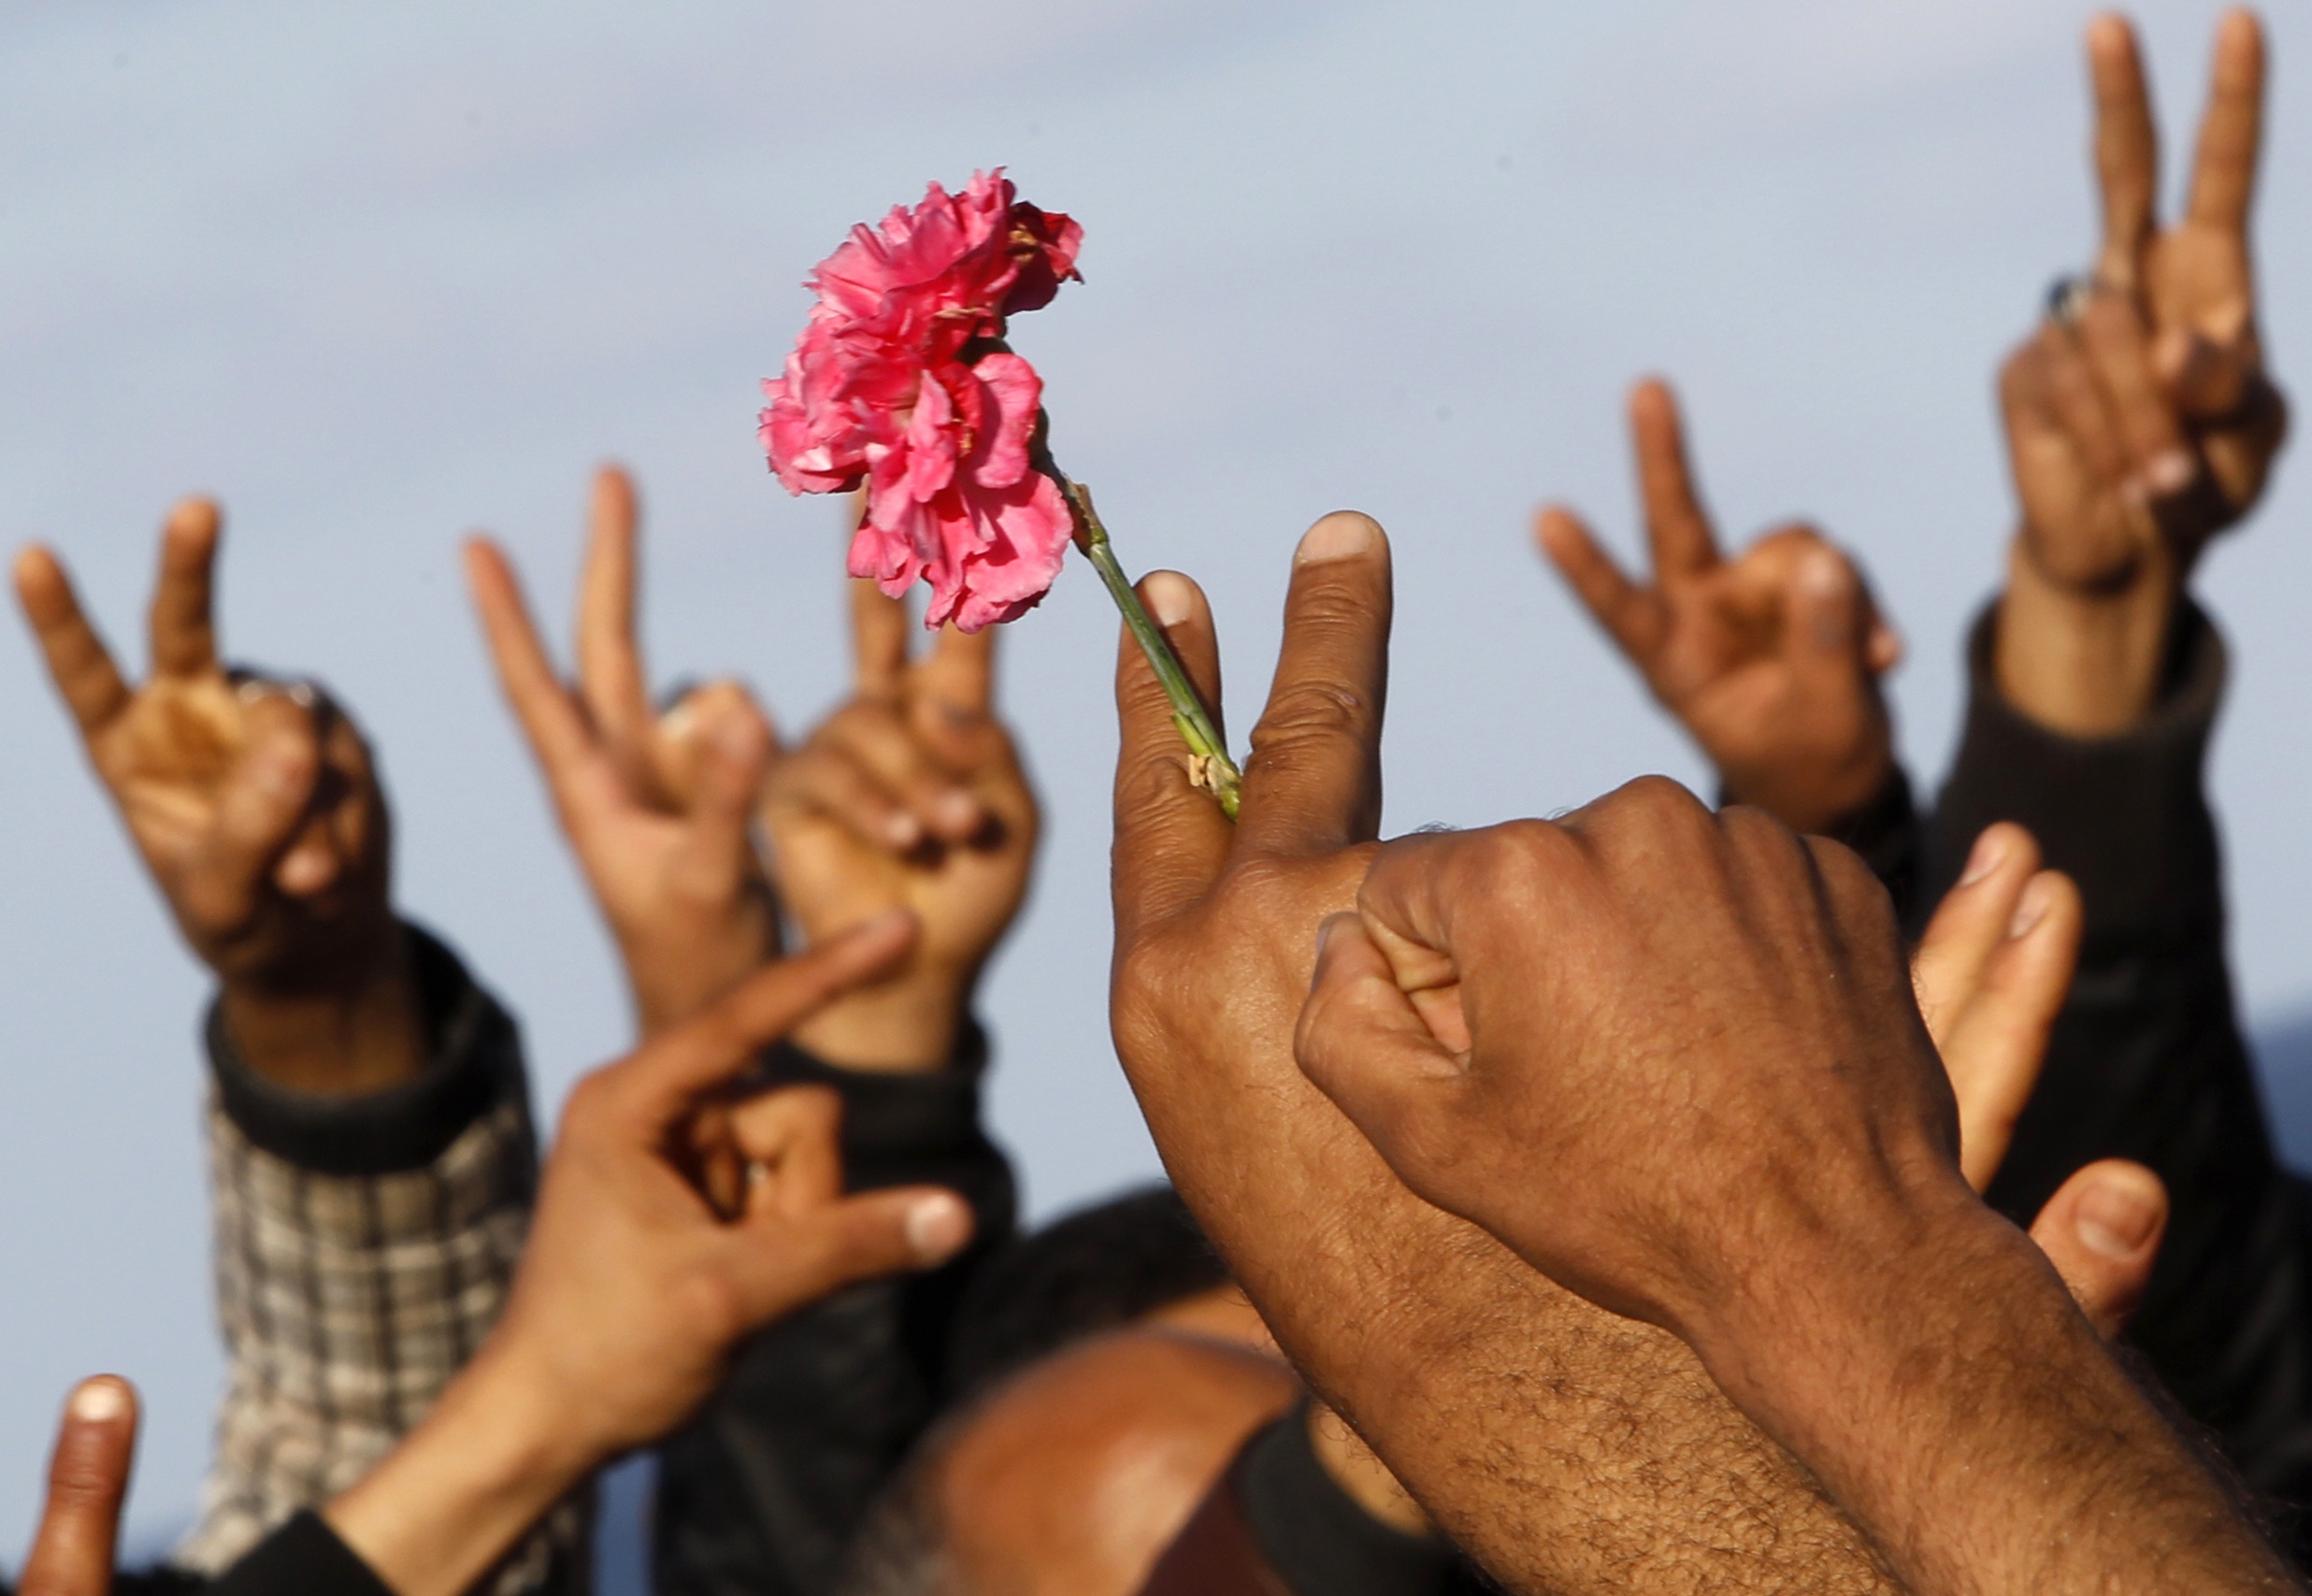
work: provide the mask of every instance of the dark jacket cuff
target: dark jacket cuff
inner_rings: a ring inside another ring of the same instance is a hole
[[[326,1590],[336,1596],[395,1596],[389,1586],[314,1512],[307,1511],[293,1517],[207,1588],[209,1596],[307,1596]]]
[[[2001,819],[2020,823],[2037,838],[2046,866],[2071,874],[2082,891],[2089,940],[2201,943],[2221,926],[2216,833],[2203,787],[2204,759],[2229,671],[2225,643],[2206,614],[2187,597],[2180,602],[2162,689],[2147,718],[2124,733],[2105,738],[2075,738],[2044,727],[2011,706],[1998,690],[1993,659],[1996,605],[1986,607],[1968,636],[1969,707],[1961,745],[1931,828],[1929,881],[1938,895],[1957,879],[1975,839],[1984,827]]]
[[[382,1091],[353,1097],[319,1096],[287,1089],[259,1075],[239,1057],[223,1024],[221,1001],[212,1001],[203,1031],[220,1106],[237,1129],[257,1148],[314,1173],[344,1177],[371,1177],[424,1168],[437,1159],[462,1133],[501,1101],[525,1092],[516,1024],[445,944],[416,926],[406,925],[431,1056],[419,1077]]]
[[[830,1086],[842,1100],[841,1144],[847,1164],[906,1166],[927,1165],[976,1155],[986,1143],[980,1119],[982,1086],[989,1054],[985,1035],[975,1022],[966,1020],[954,1055],[944,1067],[930,1072],[898,1073],[840,1068],[787,1041],[772,1044],[761,1057],[755,1083],[766,1088],[806,1084]],[[904,1184],[899,1178],[872,1185]]]
[[[1230,1473],[1245,1524],[1261,1555],[1293,1592],[1334,1596],[1415,1596],[1456,1589],[1460,1558],[1450,1543],[1437,1536],[1410,1534],[1371,1517],[1332,1477],[1314,1452],[1305,1402],[1257,1432],[1239,1454]]]

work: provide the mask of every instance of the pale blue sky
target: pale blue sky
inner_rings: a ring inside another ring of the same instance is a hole
[[[791,728],[809,724],[841,684],[833,512],[778,491],[754,445],[754,381],[776,368],[806,303],[797,282],[851,222],[1002,162],[1031,198],[1084,223],[1084,282],[1014,331],[1045,377],[1060,459],[1097,488],[1128,566],[1179,565],[1208,582],[1228,647],[1238,735],[1259,702],[1291,541],[1317,512],[1346,504],[1377,513],[1395,535],[1401,588],[1388,767],[1391,828],[1551,812],[1650,769],[1698,781],[1698,764],[1529,554],[1524,525],[1541,496],[1571,497],[1628,549],[1632,517],[1619,402],[1631,376],[1666,370],[1687,394],[1708,493],[1733,537],[1804,513],[1859,549],[1913,650],[1894,689],[1913,769],[1939,773],[1955,726],[1957,635],[1991,583],[2011,511],[1989,394],[1994,361],[2091,240],[2077,5],[2012,0],[1635,0],[1616,7],[991,0],[313,7],[271,0],[16,0],[0,14],[0,544],[53,539],[132,658],[160,512],[196,487],[228,504],[223,623],[236,654],[326,676],[378,739],[397,812],[402,902],[453,940],[524,1017],[543,1109],[628,1035],[614,967],[492,685],[454,572],[455,539],[478,525],[506,536],[556,618],[567,608],[586,471],[606,455],[637,468],[649,504],[649,640],[661,673],[741,671]],[[209,1318],[194,1025],[206,990],[129,856],[20,632],[0,623],[0,994],[13,1111],[0,1117],[0,1270],[10,1302],[0,1406],[0,1561],[23,1544],[55,1403],[74,1377],[102,1367],[137,1378],[151,1413],[134,1518],[146,1541],[191,1513],[220,1365]],[[1007,637],[1009,697],[1053,816],[1037,899],[989,983],[997,1115],[1041,1213],[1156,1167],[1104,1035],[1111,611],[1085,570]],[[2312,1001],[2312,837],[2300,823],[2312,646],[2305,472],[2290,461],[2262,514],[2212,561],[2205,587],[2238,647],[2237,684],[2218,755],[2246,1000],[2268,1020]],[[2312,116],[2283,18],[2262,230],[2271,342],[2285,379],[2312,334]],[[2213,4],[2176,2],[2145,12],[2173,145],[2196,117]]]

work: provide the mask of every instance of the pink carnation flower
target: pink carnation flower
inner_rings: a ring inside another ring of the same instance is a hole
[[[895,208],[876,229],[860,224],[809,280],[819,297],[781,377],[765,382],[759,438],[781,482],[796,494],[843,491],[866,482],[868,508],[850,552],[849,569],[898,597],[919,579],[933,588],[925,621],[933,628],[950,620],[966,632],[1016,617],[1039,601],[1057,576],[1074,525],[1056,483],[1030,464],[1030,442],[1041,406],[1041,381],[1027,361],[998,346],[1008,315],[1048,304],[1062,281],[1074,276],[1082,228],[1070,218],[1022,203],[1000,169],[977,175],[960,195],[930,184],[920,206]]]

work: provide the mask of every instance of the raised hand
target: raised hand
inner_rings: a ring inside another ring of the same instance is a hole
[[[1040,829],[1040,812],[1012,739],[992,707],[996,628],[969,636],[946,626],[923,658],[911,660],[909,611],[864,580],[849,582],[854,658],[854,694],[772,770],[761,812],[781,900],[809,944],[891,908],[910,909],[924,927],[916,949],[889,977],[849,995],[797,1028],[797,1041],[822,1057],[854,1069],[932,1069],[948,1060],[980,971],[1024,900]]]
[[[1629,410],[1654,571],[1651,584],[1641,585],[1625,575],[1572,510],[1553,505],[1537,519],[1537,540],[1595,618],[1701,746],[1735,800],[1765,808],[1799,831],[1824,829],[1865,806],[1886,782],[1893,765],[1890,723],[1877,680],[1899,660],[1901,649],[1848,557],[1810,526],[1789,525],[1769,533],[1734,559],[1724,558],[1694,485],[1674,398],[1667,384],[1650,380],[1633,390]]]
[[[1693,1346],[1723,1390],[1813,1472],[1914,1591],[2115,1588],[2146,1565],[2193,1589],[2276,1589],[2277,1560],[2107,1354],[2035,1249],[1978,1201],[1961,1179],[1952,1091],[1918,1017],[1886,895],[1855,856],[1739,807],[1714,816],[1674,784],[1649,777],[1565,817],[1392,842],[1374,857],[1354,912],[1328,919],[1296,1042],[1300,1063],[1417,1193],[1482,1225],[1548,1275],[1607,1308],[1670,1328]],[[2090,1503],[2104,1504],[2094,1531],[2071,1537]]]
[[[131,1477],[138,1424],[136,1394],[128,1383],[112,1375],[84,1380],[69,1397],[50,1459],[48,1494],[35,1539],[16,1589],[17,1596],[107,1596],[112,1586],[119,1525]]]
[[[357,729],[326,696],[309,686],[229,673],[220,663],[212,611],[213,567],[221,530],[217,507],[198,498],[179,504],[166,522],[150,621],[151,674],[132,688],[87,617],[56,554],[42,546],[24,549],[14,566],[18,597],[91,757],[189,945],[222,981],[225,1023],[251,1065],[286,1085],[324,1093],[375,1089],[418,1072],[424,1055],[404,940],[390,903],[390,826],[371,756]]]
[[[2124,19],[2107,13],[2089,25],[2088,43],[2097,109],[2095,151],[2105,230],[2096,277],[2110,289],[2139,303],[2147,316],[2151,364],[2180,424],[2184,459],[2204,482],[2168,525],[2171,532],[2196,542],[2237,521],[2259,497],[2286,426],[2286,407],[2264,371],[2247,234],[2262,137],[2266,49],[2257,14],[2244,7],[2229,11],[2218,24],[2210,88],[2184,213],[2165,228],[2158,222],[2158,136],[2136,38]],[[2147,463],[2156,468],[2160,457],[2155,441]],[[2174,479],[2147,483],[2158,494]]]
[[[512,565],[495,543],[476,538],[465,551],[467,578],[502,685],[550,789],[557,815],[621,953],[644,1037],[697,1012],[778,954],[778,917],[752,839],[752,809],[773,747],[769,725],[743,688],[726,681],[695,689],[661,715],[653,706],[635,626],[637,510],[633,487],[624,472],[606,467],[596,477],[577,625],[578,681],[561,682],[527,611]]]
[[[579,1083],[564,1112],[509,1305],[487,1342],[422,1425],[378,1469],[324,1510],[339,1535],[401,1596],[464,1591],[537,1517],[600,1464],[672,1429],[710,1395],[745,1336],[798,1307],[858,1280],[944,1263],[969,1239],[970,1209],[941,1187],[894,1187],[844,1197],[835,1094],[813,1086],[741,1098],[731,1088],[762,1048],[831,997],[905,956],[916,930],[908,915],[895,912],[753,975],[711,1006]]]
[[[2136,39],[2124,20],[2107,15],[2091,23],[2087,39],[2096,100],[2096,156],[2104,227],[2093,283],[2064,298],[2002,367],[1999,392],[2021,517],[1997,636],[1997,674],[2004,696],[2038,722],[2078,736],[2106,735],[2130,726],[2147,710],[2157,686],[2176,599],[2208,541],[2244,518],[2261,495],[2287,429],[2288,407],[2263,367],[2247,234],[2261,130],[2265,51],[2255,15],[2234,9],[2219,25],[2211,92],[2184,215],[2163,229],[2157,221],[2158,138]]]

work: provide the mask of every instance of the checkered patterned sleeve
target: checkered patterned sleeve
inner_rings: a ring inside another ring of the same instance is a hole
[[[536,1192],[537,1154],[516,1024],[438,941],[411,929],[435,1056],[423,1075],[408,1085],[356,1100],[322,1099],[288,1092],[257,1075],[237,1058],[213,1008],[207,1038],[214,1075],[207,1129],[215,1204],[215,1283],[230,1371],[199,1521],[173,1556],[179,1567],[215,1576],[301,1509],[317,1506],[358,1481],[424,1414],[486,1336],[506,1298]],[[495,1584],[498,1592],[580,1592],[585,1586],[590,1488],[565,1504],[509,1560]]]

